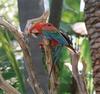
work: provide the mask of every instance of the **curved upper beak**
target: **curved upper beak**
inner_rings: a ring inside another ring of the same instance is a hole
[[[38,37],[34,34],[31,35],[35,38],[36,38]]]
[[[38,38],[36,37],[40,34],[39,33],[35,28],[33,31],[32,29],[32,33],[31,31],[33,37]]]

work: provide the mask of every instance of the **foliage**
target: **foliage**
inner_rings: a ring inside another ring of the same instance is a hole
[[[71,25],[77,22],[85,21],[84,20],[84,13],[82,12],[80,12],[80,0],[64,0],[63,5],[62,17],[61,20],[60,25],[60,29],[64,31],[65,32],[67,32],[67,34],[71,34],[69,35],[74,36],[74,39],[73,39],[76,43],[75,42],[76,46],[78,46],[80,50],[80,60],[84,60],[86,64],[86,78],[85,76],[87,83],[87,87],[89,94],[93,94],[93,86],[92,71],[92,63],[90,53],[88,38],[79,36],[78,38],[77,35],[73,31],[71,27]],[[61,68],[64,70],[59,74],[63,74],[60,77],[60,79],[64,79],[64,77],[69,77],[71,78],[63,81],[65,83],[67,84],[65,84],[62,85],[64,86],[61,86],[60,90],[63,90],[62,92],[61,92],[58,94],[66,94],[64,92],[63,92],[64,91],[66,91],[68,94],[70,94],[71,92],[71,91],[68,93],[68,92],[67,89],[67,88],[65,90],[64,87],[68,87],[72,86],[71,85],[71,79],[72,81],[71,73],[68,73],[69,70],[67,69],[63,66],[65,68]],[[63,63],[60,64],[64,64],[64,62],[64,61],[66,57],[67,62],[68,63],[70,63],[70,56],[66,56],[65,51],[64,49],[63,57],[64,55],[65,57],[65,58],[63,58],[62,58],[59,60],[63,62]],[[68,88],[68,90],[72,89],[70,88],[70,89]],[[61,85],[62,83],[62,82],[61,80]],[[68,85],[67,83],[69,83]]]
[[[69,23],[75,23],[76,22],[84,20],[82,19],[83,17],[84,16],[79,14],[81,14],[80,11],[80,0],[72,1],[74,0],[64,0],[63,5],[63,10],[62,17],[62,21]]]
[[[67,51],[66,48],[63,48],[60,54],[59,67],[60,71],[59,74],[60,86],[59,84],[58,94],[66,94],[66,92],[69,94],[70,94],[71,90],[72,79],[72,75],[71,72],[68,67],[64,66],[64,63],[70,63],[71,61],[70,60],[70,56]]]
[[[12,35],[7,30],[2,27],[2,29],[0,26],[0,70],[2,73],[4,78],[12,85],[16,88],[21,91],[22,94],[25,94],[25,88],[23,80],[22,76],[23,78],[23,76],[20,69],[18,68],[22,68],[21,65],[22,67],[22,62],[16,60],[14,49],[15,50],[14,46],[13,48],[12,45],[14,39]],[[17,6],[17,2],[14,0],[1,0],[0,3],[1,1],[0,6],[0,15],[2,16],[13,24],[17,26],[18,24],[18,19]],[[1,92],[3,93],[1,94],[4,94],[1,90],[0,91]]]
[[[20,62],[16,61],[15,54],[14,56],[13,48],[11,46],[11,42],[10,37],[9,37],[7,32],[3,32],[6,30],[1,28],[0,37],[0,41],[1,45],[0,49],[3,51],[0,56],[1,56],[1,69],[4,68],[3,72],[2,70],[3,73],[2,73],[5,79],[10,81],[12,83],[12,85],[17,86],[22,93],[23,94],[23,93],[25,90],[24,89],[24,85],[22,75],[20,72],[19,67]],[[12,82],[9,80],[11,80],[14,79],[14,83],[12,80]],[[2,55],[3,53],[4,55],[5,56]]]
[[[16,26],[18,25],[18,11],[17,4],[16,0],[0,0],[0,16],[2,16],[7,19],[7,20],[11,22]]]
[[[82,42],[81,49],[81,53],[80,58],[84,60],[85,60],[86,66],[86,71],[87,75],[86,73],[87,77],[86,75],[87,83],[87,88],[90,94],[94,93],[93,92],[93,85],[92,72],[92,61],[91,57],[90,52],[89,42],[87,38],[84,38]]]
[[[92,64],[90,54],[88,39],[86,37],[82,37],[78,39],[75,33],[73,31],[71,27],[72,24],[77,22],[84,21],[84,13],[80,12],[80,0],[63,0],[63,8],[61,20],[60,25],[60,29],[66,33],[72,35],[70,36],[74,36],[76,38],[74,39],[77,43],[77,39],[80,41],[78,46],[79,46],[81,52],[80,53],[80,59],[85,61],[86,65],[87,65],[86,72],[87,88],[89,92],[89,94],[93,94],[93,86],[92,81],[93,83],[92,74],[92,67],[91,69]],[[0,28],[0,70],[2,73],[5,79],[16,88],[22,92],[22,94],[25,94],[24,86],[23,81],[22,74],[20,71],[21,66],[22,62],[16,61],[16,57],[15,57],[13,48],[11,46],[11,41],[15,39],[10,35],[12,34],[6,33],[2,33],[6,31],[4,28]],[[73,84],[72,81],[72,76],[71,71],[63,64],[66,63],[70,63],[71,65],[71,59],[69,54],[65,48],[63,48],[60,54],[59,64],[59,77],[60,83],[58,91],[58,94],[71,94],[71,85]],[[17,26],[18,24],[18,17],[17,8],[16,4],[17,4],[15,0],[1,0],[0,7],[0,15],[4,16],[6,19],[10,19],[11,22]],[[0,89],[0,94],[4,94],[5,93],[1,90]]]

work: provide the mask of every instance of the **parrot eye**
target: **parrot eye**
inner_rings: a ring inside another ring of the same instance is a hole
[[[50,24],[48,24],[48,26],[53,26]]]

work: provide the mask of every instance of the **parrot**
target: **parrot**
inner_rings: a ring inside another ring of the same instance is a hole
[[[59,45],[67,47],[68,50],[69,48],[69,51],[73,52],[71,53],[76,53],[75,49],[73,48],[72,43],[68,36],[67,36],[62,32],[56,28],[53,24],[44,22],[38,22],[34,24],[30,27],[30,28],[28,32],[29,33],[36,37],[40,35],[42,35],[48,40],[51,42],[51,46],[53,47],[57,47],[55,46]],[[50,77],[52,72],[55,62],[57,62],[57,59],[55,59],[51,67],[51,72],[50,70],[49,79]],[[60,48],[56,55],[58,55],[61,49]]]
[[[46,37],[46,39],[51,41],[51,45],[53,46],[60,45],[67,47],[69,50],[70,51],[74,53],[76,53],[75,49],[73,48],[72,43],[68,36],[67,36],[62,32],[58,30],[57,29],[53,24],[49,23],[42,22],[38,22],[34,24],[30,27],[30,28],[28,32],[29,33],[36,37],[40,35],[42,35]]]

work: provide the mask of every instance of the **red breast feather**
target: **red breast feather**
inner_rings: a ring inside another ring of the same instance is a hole
[[[42,29],[43,25],[43,23],[39,22],[37,23],[32,25],[29,31],[30,31],[31,34],[33,29],[34,31],[34,29],[38,31],[39,33]]]

